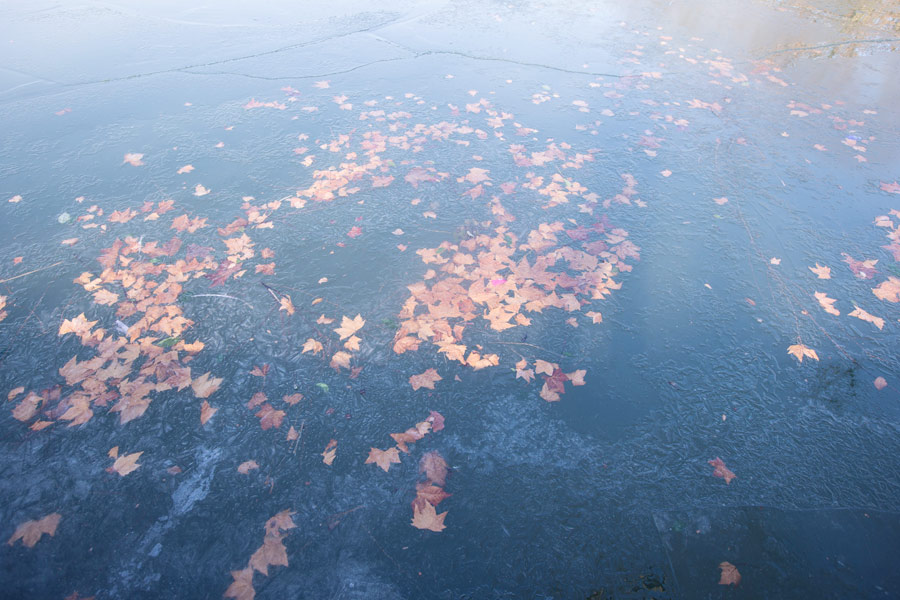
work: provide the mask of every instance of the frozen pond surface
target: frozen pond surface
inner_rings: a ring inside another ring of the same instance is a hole
[[[665,598],[897,597],[900,508],[900,303],[899,11],[888,2],[670,2],[641,0],[624,9],[610,2],[424,3],[212,4],[33,3],[0,8],[0,128],[0,391],[3,395],[0,494],[3,596],[127,598]]]

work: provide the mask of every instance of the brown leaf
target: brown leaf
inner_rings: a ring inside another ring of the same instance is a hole
[[[434,368],[430,368],[418,375],[413,375],[409,377],[409,382],[413,389],[413,390],[417,390],[423,387],[430,389],[434,389],[434,384],[438,381],[442,380],[442,378]]]
[[[288,315],[293,315],[295,311],[294,305],[292,303],[290,296],[285,295],[280,298],[280,306],[279,310],[283,310],[287,312]]]
[[[208,401],[204,400],[201,406],[201,415],[200,417],[201,425],[205,425],[212,416],[217,412],[218,408],[214,408],[209,405]]]
[[[808,267],[810,271],[816,274],[819,279],[831,279],[830,268],[826,266],[822,266],[817,263],[815,267]]]
[[[875,325],[880,331],[884,326],[885,322],[883,318],[877,317],[870,314],[857,306],[855,306],[855,310],[849,313],[849,315],[871,323]]]
[[[874,385],[879,391],[883,389],[888,385],[884,377],[878,376],[874,381]]]
[[[281,410],[276,410],[269,404],[267,403],[262,405],[259,411],[255,414],[260,420],[261,429],[279,428],[286,413]]]
[[[395,446],[386,450],[382,450],[375,448],[371,448],[365,464],[375,463],[387,473],[391,464],[399,464],[400,462],[398,449]]]
[[[261,377],[265,377],[268,372],[270,367],[269,364],[263,364],[262,367],[255,365],[250,372],[251,375]]]
[[[263,545],[254,552],[249,561],[248,565],[253,569],[260,572],[264,575],[268,575],[268,568],[270,565],[281,566],[288,566],[288,559],[285,547],[280,534],[271,535],[267,533]]]
[[[308,338],[304,344],[301,353],[311,352],[315,354],[323,350],[323,345],[319,342],[313,338]]]
[[[841,313],[833,306],[837,299],[829,298],[825,293],[815,292],[814,295],[817,300],[826,313],[831,314],[839,317]]]
[[[417,483],[416,487],[417,493],[416,497],[411,503],[414,510],[418,507],[422,509],[426,503],[436,506],[445,499],[452,496],[440,487],[434,485],[429,482]]]
[[[737,586],[741,580],[741,576],[737,568],[732,564],[724,560],[719,566],[721,570],[721,574],[719,582],[720,585],[733,585]]]
[[[439,532],[445,529],[444,519],[448,513],[444,512],[439,515],[436,512],[435,507],[431,504],[425,501],[424,506],[418,506],[414,507],[414,515],[411,523],[415,528]]]
[[[237,467],[237,471],[241,474],[249,474],[250,470],[258,469],[259,467],[258,463],[254,460],[249,460],[242,463]]]
[[[725,464],[720,458],[717,457],[713,460],[708,461],[708,464],[714,467],[713,475],[719,478],[723,478],[728,485],[736,476],[732,471],[727,468]]]
[[[322,453],[323,458],[323,462],[327,465],[331,466],[336,456],[337,440],[331,439],[327,445]]]
[[[437,451],[430,451],[423,455],[420,461],[419,472],[424,473],[429,481],[440,486],[445,484],[448,468],[447,463]]]
[[[38,520],[27,521],[19,525],[8,541],[8,545],[13,545],[17,540],[21,539],[24,546],[28,548],[33,548],[45,533],[53,537],[61,519],[60,513],[53,513]]]
[[[210,377],[211,372],[207,372],[199,377],[195,378],[191,384],[191,386],[197,398],[207,398],[218,389],[223,379],[221,378]]]
[[[253,600],[255,596],[255,592],[252,583],[254,569],[248,566],[247,568],[237,571],[231,571],[233,581],[224,593],[224,597],[229,598],[233,598],[237,600]]]
[[[283,397],[283,401],[288,404],[292,406],[297,404],[303,400],[304,396],[299,393],[295,393],[290,395],[286,395]]]

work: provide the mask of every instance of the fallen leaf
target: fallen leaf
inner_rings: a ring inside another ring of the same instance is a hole
[[[359,314],[352,320],[345,316],[342,317],[341,326],[335,329],[334,331],[339,334],[341,340],[342,340],[353,335],[364,326],[365,321]]]
[[[833,306],[837,299],[829,298],[825,293],[815,292],[814,295],[817,300],[826,313],[831,314],[839,317],[841,313]]]
[[[137,461],[143,452],[142,451],[126,455],[120,456],[114,461],[112,466],[107,469],[110,472],[115,472],[124,477],[141,466]]]
[[[323,350],[323,345],[319,342],[312,338],[308,338],[304,344],[301,353],[311,352],[315,354]]]
[[[337,440],[331,439],[326,446],[322,453],[323,459],[324,464],[331,466],[336,456]]]
[[[242,463],[237,467],[237,471],[241,474],[247,475],[252,470],[260,468],[258,464],[255,460],[249,460]]]
[[[788,353],[794,355],[801,364],[804,357],[808,357],[818,361],[819,360],[816,351],[802,344],[796,344],[788,347]]]
[[[434,389],[434,384],[438,381],[442,380],[442,378],[434,368],[430,368],[418,375],[413,375],[409,377],[409,382],[413,389],[413,390],[417,390],[423,387],[430,389]]]
[[[419,468],[419,472],[424,474],[429,481],[440,486],[445,484],[448,468],[447,463],[437,451],[430,451],[423,455],[420,461]]]
[[[53,513],[38,520],[27,521],[18,525],[15,531],[6,544],[11,546],[17,541],[21,539],[24,546],[28,548],[33,548],[45,533],[53,537],[61,519],[60,513]]]
[[[211,372],[208,372],[196,378],[192,381],[191,386],[197,398],[207,398],[218,389],[223,380],[222,378],[210,377]]]
[[[422,509],[426,503],[436,506],[445,499],[452,495],[446,492],[442,488],[427,482],[421,482],[416,484],[416,489],[417,493],[416,497],[411,504],[414,510],[418,507]]]
[[[212,416],[216,413],[218,409],[214,408],[209,405],[208,401],[204,400],[201,406],[201,412],[200,419],[201,425],[205,425]]]
[[[124,156],[123,164],[126,163],[130,164],[133,166],[140,166],[145,164],[142,160],[144,155],[140,153],[126,153]]]
[[[207,189],[201,184],[197,184],[194,189],[193,195],[199,197],[205,196],[205,195],[209,194],[211,190]]]
[[[719,567],[721,570],[721,574],[719,582],[720,585],[733,585],[737,586],[741,580],[741,576],[737,568],[732,564],[727,561],[720,563]]]
[[[728,469],[723,461],[718,456],[713,460],[708,461],[708,464],[714,467],[713,475],[719,478],[723,478],[728,485],[736,476],[732,471]]]
[[[874,381],[874,385],[878,391],[884,389],[888,385],[884,377],[878,376]]]
[[[7,396],[8,401],[12,400],[24,391],[24,386],[19,386],[9,391],[8,395]]]
[[[874,316],[855,305],[855,310],[847,314],[849,315],[874,324],[879,330],[883,329],[885,322],[883,318]]]
[[[238,600],[253,600],[255,596],[255,591],[252,584],[253,574],[253,567],[248,567],[238,571],[231,571],[233,581],[224,593],[224,597],[231,598]]]
[[[437,514],[434,506],[425,501],[423,506],[414,506],[414,515],[411,523],[415,528],[439,532],[445,529],[444,519],[448,513],[444,512],[439,515]]]
[[[290,296],[285,295],[280,298],[280,306],[279,310],[283,310],[287,312],[288,315],[293,315],[295,311],[294,305],[292,303]]]
[[[382,450],[372,447],[365,463],[366,464],[375,463],[386,472],[389,470],[391,464],[399,464],[400,462],[398,449],[395,447],[390,448],[387,450]]]
[[[831,279],[831,274],[830,276],[831,271],[829,267],[819,265],[817,262],[815,267],[808,267],[810,271],[816,274],[819,279]]]
[[[195,168],[191,165],[189,164],[183,166],[177,170],[177,174],[184,174],[192,172]]]

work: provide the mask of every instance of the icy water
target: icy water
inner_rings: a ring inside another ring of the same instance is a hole
[[[3,395],[0,489],[2,596],[13,598],[838,598],[899,596],[900,496],[897,330],[900,312],[900,148],[896,102],[900,15],[889,3],[647,2],[622,8],[603,3],[448,3],[291,6],[86,3],[2,7],[0,71],[0,391]]]

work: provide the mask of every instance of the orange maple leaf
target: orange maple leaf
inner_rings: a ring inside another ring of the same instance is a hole
[[[341,327],[335,329],[334,331],[339,334],[341,341],[353,335],[364,326],[365,321],[359,314],[352,320],[345,316],[342,317]]]
[[[420,374],[409,376],[409,382],[413,389],[413,390],[417,390],[423,387],[430,389],[434,389],[434,383],[443,379],[434,368],[430,368]]]
[[[108,471],[117,473],[121,476],[125,476],[139,468],[141,465],[137,461],[143,452],[143,451],[117,457],[112,466],[107,469]]]
[[[280,306],[279,310],[285,310],[289,315],[293,315],[295,311],[294,305],[292,303],[290,296],[285,295],[280,298]]]
[[[322,454],[323,458],[323,462],[327,465],[331,466],[336,456],[337,440],[331,439],[326,446]]]
[[[387,450],[382,450],[372,447],[364,464],[368,464],[375,463],[387,473],[391,464],[399,464],[400,462],[398,449],[395,447],[390,448]]]
[[[8,540],[7,544],[12,545],[21,538],[24,547],[33,548],[45,533],[53,537],[61,519],[60,513],[53,513],[38,520],[33,520],[22,523],[18,526],[12,536]]]
[[[223,380],[222,378],[210,377],[211,373],[210,371],[193,380],[191,386],[197,398],[207,398],[218,389]]]
[[[254,569],[251,566],[241,570],[230,572],[234,580],[224,593],[224,597],[233,598],[237,600],[253,600],[255,596],[255,592],[252,582]]]
[[[315,354],[323,350],[323,345],[319,342],[313,338],[308,338],[304,344],[301,353],[311,352]]]
[[[418,505],[414,507],[414,515],[411,524],[416,528],[439,532],[445,529],[444,519],[448,513],[445,512],[438,515],[433,505],[426,501],[423,505]]]
[[[793,355],[802,363],[804,357],[808,357],[819,361],[816,351],[802,344],[795,344],[788,347],[788,353]]]

